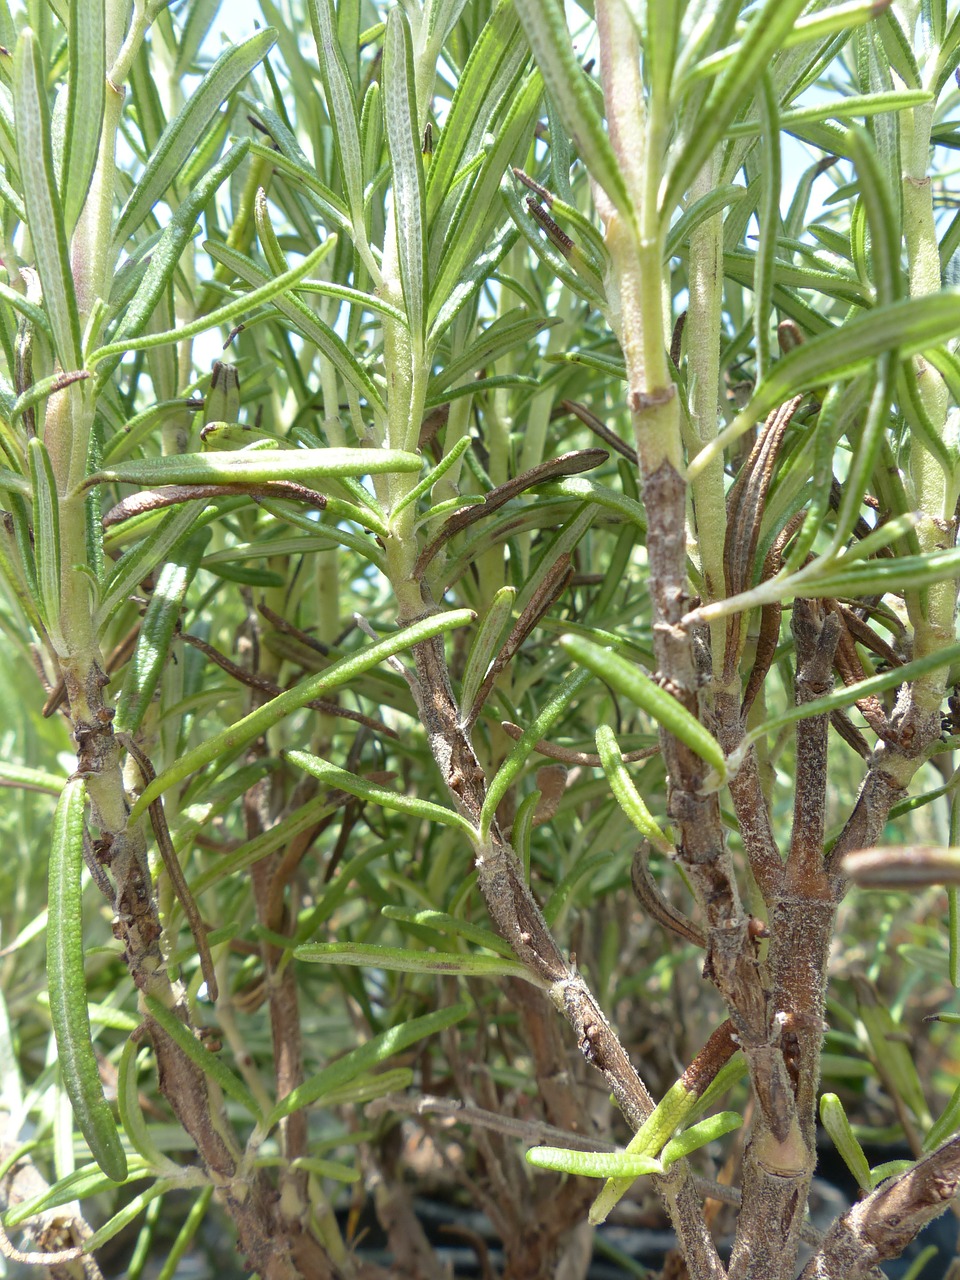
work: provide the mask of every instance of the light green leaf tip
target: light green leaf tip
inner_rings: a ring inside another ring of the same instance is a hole
[[[624,1151],[614,1152],[587,1152],[543,1146],[530,1149],[526,1154],[527,1162],[535,1167],[582,1176],[606,1179],[612,1177],[634,1179],[638,1177],[663,1172],[663,1166],[659,1160],[649,1156],[633,1154]]]
[[[673,696],[620,655],[579,636],[569,634],[561,637],[560,644],[568,654],[603,680],[645,712],[658,724],[681,741],[711,766],[720,782],[726,778],[726,760],[721,746],[702,724]]]

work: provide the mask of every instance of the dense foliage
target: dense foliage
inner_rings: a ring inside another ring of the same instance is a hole
[[[596,1224],[668,1219],[678,1241],[664,1271],[705,1280],[853,1280],[901,1253],[960,1185],[960,1104],[950,1006],[960,975],[955,614],[960,563],[960,291],[950,286],[960,227],[951,188],[960,14],[947,0],[829,4],[798,0],[585,0],[581,11],[555,0],[259,0],[263,29],[228,44],[222,0],[0,0],[0,675],[4,715],[0,730],[0,1190],[6,1267],[166,1278],[235,1238],[246,1270],[266,1278],[447,1275],[451,1253],[427,1239],[414,1194],[484,1211],[499,1252],[461,1226],[481,1265],[510,1278],[585,1277],[595,1247],[631,1274],[645,1273]],[[807,1219],[819,1121],[863,1196],[831,1225]],[[387,1254],[369,1248],[374,1218]]]

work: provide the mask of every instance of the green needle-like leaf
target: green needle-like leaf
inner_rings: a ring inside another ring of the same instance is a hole
[[[667,261],[676,254],[680,247],[689,242],[690,236],[697,226],[741,199],[746,195],[746,188],[739,184],[726,184],[712,190],[691,204],[672,224],[666,238],[664,256]]]
[[[678,700],[623,657],[577,635],[563,635],[560,641],[563,648],[576,660],[642,709],[658,724],[683,742],[713,768],[721,781],[727,775],[723,749],[713,736]]]
[[[415,486],[402,497],[393,508],[393,519],[408,506],[415,504],[430,491],[450,468],[457,463],[472,443],[469,436],[465,436],[454,444],[435,467]]]
[[[514,350],[521,350],[543,330],[557,324],[559,320],[536,316],[529,316],[525,308],[519,307],[500,316],[484,330],[479,339],[464,352],[445,366],[430,382],[429,393],[433,397],[447,388],[454,386],[469,373],[493,363],[499,356]]]
[[[124,339],[140,337],[152,318],[179,265],[184,250],[191,240],[199,217],[224,182],[228,180],[246,156],[249,148],[249,140],[241,140],[201,180],[177,209],[150,255],[149,262],[138,287],[113,335],[114,346],[122,343]],[[106,382],[121,357],[119,351],[113,360],[105,362],[98,371],[98,379],[101,385]]]
[[[541,1146],[526,1151],[526,1161],[535,1167],[582,1176],[597,1178],[624,1178],[632,1181],[639,1177],[664,1172],[660,1160],[650,1156],[625,1152],[586,1152],[570,1149]]]
[[[880,304],[896,301],[903,293],[900,265],[900,238],[892,195],[886,188],[883,172],[870,135],[861,127],[853,127],[847,133],[849,152],[856,168],[859,187],[871,235],[873,277],[876,283],[876,297]]]
[[[70,0],[69,73],[67,104],[63,140],[62,173],[62,193],[65,226],[69,234],[74,227],[85,202],[96,164],[103,119],[106,80],[105,51],[105,0]]]
[[[322,260],[330,250],[331,244],[329,240],[315,247],[302,261],[283,274],[272,278],[261,276],[264,282],[252,291],[237,298],[204,316],[181,326],[143,337],[113,342],[92,352],[87,358],[87,367],[92,368],[107,358],[133,350],[146,350],[186,340],[226,322],[231,322],[240,316],[254,311],[262,304],[276,300],[286,290],[292,288]]]
[[[762,156],[760,226],[760,240],[755,259],[753,288],[754,292],[754,320],[757,381],[762,381],[770,364],[770,326],[777,234],[780,227],[779,206],[781,183],[780,129],[776,96],[769,72],[761,76],[758,99],[763,129],[761,152]]]
[[[929,1152],[935,1150],[938,1146],[956,1133],[960,1128],[960,1084],[958,1084],[945,1108],[937,1120],[930,1128],[923,1142],[923,1152]]]
[[[545,488],[544,492],[573,499],[579,502],[593,503],[607,511],[613,512],[625,522],[635,525],[640,530],[646,530],[646,516],[641,503],[615,489],[583,477],[568,477]]]
[[[339,371],[347,383],[372,404],[384,409],[382,397],[369,374],[355,357],[341,337],[327,325],[294,293],[286,294],[251,260],[225,245],[208,243],[207,248],[213,258],[232,268],[240,278],[256,287],[248,299],[267,297],[321,352]],[[318,264],[334,246],[335,237],[330,238],[315,251]],[[307,273],[302,265],[285,274],[293,285]],[[392,306],[387,314],[396,314]]]
[[[661,1153],[661,1162],[666,1170],[672,1164],[704,1146],[721,1138],[743,1125],[743,1117],[737,1112],[721,1112],[691,1126],[666,1144]]]
[[[590,671],[581,671],[568,678],[550,698],[540,713],[511,748],[499,770],[490,783],[480,816],[481,837],[485,839],[493,821],[498,804],[521,771],[540,739],[548,735],[552,727],[592,677]]]
[[[82,929],[82,875],[86,788],[83,780],[75,777],[66,784],[58,803],[52,831],[49,872],[49,900],[47,934],[47,971],[49,976],[50,1014],[55,1032],[61,1075],[77,1121],[99,1167],[115,1182],[124,1182],[128,1172],[127,1163],[110,1107],[105,1100],[96,1056],[92,1044],[87,1006]]]
[[[177,116],[169,122],[150,156],[143,173],[124,206],[116,226],[114,238],[117,247],[122,246],[166,193],[221,107],[265,56],[275,43],[278,34],[271,27],[256,33],[247,40],[224,51],[188,98]]]
[[[449,321],[446,317],[445,306],[461,287],[471,264],[476,267],[482,251],[491,252],[489,231],[498,221],[496,214],[499,207],[496,198],[502,177],[510,165],[520,162],[522,153],[529,144],[542,93],[542,82],[538,74],[532,73],[525,81],[512,102],[507,116],[484,156],[482,165],[467,197],[458,208],[456,219],[446,237],[444,256],[436,271],[431,287],[430,315],[432,344]]]
[[[53,796],[58,796],[64,787],[64,778],[52,773],[11,762],[0,761],[0,782],[7,786],[18,789],[47,793]]]
[[[284,754],[291,762],[332,789],[339,789],[385,807],[458,828],[470,837],[477,833],[468,821],[455,811],[414,796],[409,796],[369,781],[358,775],[339,768],[317,757],[301,751],[289,751]]]
[[[210,531],[205,529],[181,544],[161,570],[140,628],[136,648],[129,664],[118,704],[114,727],[117,732],[136,733],[147,711],[170,653],[171,642],[179,620],[185,594],[198,568],[210,537]]]
[[[333,448],[335,449],[228,450],[197,454],[187,454],[159,459],[141,459],[122,462],[89,476],[84,483],[85,488],[103,482],[121,482],[142,485],[181,485],[266,483],[272,480],[295,480],[307,484],[314,484],[333,477],[420,471],[422,460],[418,454],[396,450]]]
[[[359,943],[320,943],[301,946],[295,952],[298,959],[318,963],[343,964],[403,972],[416,972],[430,974],[444,974],[463,977],[510,977],[534,982],[546,988],[547,983],[537,983],[536,975],[521,963],[504,958],[476,954],[470,955],[453,952],[430,952]]]
[[[880,92],[845,96],[831,102],[783,111],[780,115],[780,124],[783,131],[790,132],[792,127],[812,122],[833,120],[853,122],[859,118],[921,106],[930,101],[932,95],[922,90],[881,91]],[[760,121],[752,120],[734,123],[728,127],[726,137],[752,137],[760,131]]]
[[[106,1176],[96,1165],[88,1164],[59,1180],[52,1186],[42,1193],[28,1198],[7,1210],[4,1216],[5,1227],[11,1227],[49,1209],[81,1199],[116,1190],[115,1181]],[[151,1171],[140,1158],[128,1159],[127,1183],[149,1176]]]
[[[29,441],[27,450],[33,499],[32,512],[33,542],[35,557],[38,604],[44,624],[59,652],[65,652],[65,644],[61,629],[61,558],[59,497],[48,451],[41,440],[34,438]]]
[[[386,135],[392,163],[393,202],[404,303],[411,333],[421,349],[425,338],[425,305],[427,271],[424,179],[419,130],[413,45],[408,21],[401,7],[393,7],[388,16],[383,55],[383,103]]]
[[[723,1065],[710,1085],[700,1093],[685,1086],[682,1077],[674,1083],[629,1143],[624,1155],[631,1157],[659,1157],[657,1171],[662,1171],[664,1148],[678,1128],[694,1119],[700,1107],[730,1087],[746,1071],[746,1065],[738,1055]],[[630,1187],[636,1174],[626,1171],[622,1174],[613,1172],[590,1209],[589,1220],[595,1225],[602,1223]],[[723,1133],[742,1122],[737,1113],[721,1113],[720,1117],[708,1117],[707,1125],[718,1121]],[[680,1146],[673,1148],[674,1159],[685,1153]],[[699,1137],[704,1131],[698,1130],[694,1137],[694,1146],[700,1145]],[[729,1123],[721,1117],[733,1117]]]
[[[333,0],[309,0],[309,13],[319,56],[327,108],[331,123],[334,144],[351,221],[357,229],[364,227],[363,206],[364,179],[357,108],[348,70],[337,34],[336,14]]]
[[[460,609],[432,615],[357,653],[340,659],[325,670],[277,696],[242,719],[188,752],[146,787],[131,811],[130,822],[134,821],[154,800],[168,789],[217,758],[228,749],[241,746],[259,736],[291,712],[318,698],[417,643],[472,621],[475,616],[471,610]]]
[[[483,140],[519,82],[528,54],[513,0],[500,0],[489,20],[484,26],[459,79],[430,167],[426,182],[427,217],[431,230],[458,173],[482,152]]]
[[[861,976],[854,976],[858,1015],[866,1031],[872,1057],[882,1065],[884,1078],[901,1102],[909,1108],[921,1126],[926,1129],[931,1128],[931,1119],[922,1081],[910,1047],[904,1042],[902,1028],[871,982]]]
[[[672,163],[661,202],[662,216],[669,218],[727,128],[746,96],[754,93],[757,79],[793,28],[795,22],[806,5],[806,0],[766,0],[751,15],[747,28],[732,60],[721,74],[699,114],[699,127],[693,131]]]
[[[141,582],[168,558],[173,549],[186,535],[201,513],[199,503],[185,503],[181,506],[173,508],[165,514],[155,529],[121,557],[104,587],[95,616],[95,624],[101,628],[139,587]]]
[[[57,354],[64,370],[78,369],[81,364],[81,333],[63,210],[56,180],[45,79],[39,46],[32,30],[25,26],[17,43],[14,61],[14,104],[17,150],[23,159],[20,168],[31,241],[43,292],[43,306],[52,330]]]
[[[450,914],[430,909],[411,911],[395,906],[383,907],[381,914],[386,918],[437,931],[444,934],[453,933],[508,959],[513,959],[512,949],[508,943],[488,929]]]
[[[192,1028],[188,1027],[173,1011],[151,996],[145,996],[145,1007],[150,1016],[206,1076],[220,1086],[224,1093],[235,1101],[257,1119],[261,1113],[252,1095],[242,1080],[229,1069],[222,1060],[205,1047],[196,1036]]]
[[[811,700],[770,718],[749,731],[737,753],[739,757],[755,742],[768,733],[775,733],[787,725],[812,716],[823,715],[850,705],[859,700],[911,681],[938,669],[948,670],[954,664],[960,662],[960,644],[954,644],[898,667],[886,670],[866,679]]]
[[[471,1010],[467,1004],[456,1004],[405,1022],[401,1022],[373,1038],[304,1082],[282,1100],[266,1120],[267,1127],[271,1127],[287,1116],[349,1082],[420,1040],[444,1030],[466,1017]]]
[[[869,366],[881,353],[898,350],[901,357],[921,353],[927,348],[946,342],[960,332],[960,289],[952,288],[933,295],[900,300],[851,318],[841,326],[820,334],[795,348],[775,363],[770,373],[729,427],[695,457],[687,470],[691,477],[700,473],[709,462],[775,408],[798,393],[841,378],[848,378]]]
[[[579,58],[572,45],[563,5],[557,0],[514,0],[530,46],[563,124],[590,170],[622,215],[632,217],[632,207],[622,175]]]
[[[830,1136],[839,1153],[861,1189],[867,1191],[871,1189],[870,1169],[869,1164],[861,1146],[854,1134],[839,1097],[833,1093],[824,1093],[820,1100],[820,1117],[824,1128]]]
[[[139,1097],[137,1062],[139,1047],[137,1040],[130,1036],[122,1049],[118,1071],[117,1090],[118,1108],[126,1137],[141,1157],[155,1169],[177,1168],[159,1149],[144,1119]]]
[[[178,1177],[157,1179],[151,1186],[131,1198],[120,1211],[116,1213],[96,1231],[85,1240],[85,1246],[90,1252],[99,1249],[132,1223],[147,1207],[151,1202],[177,1188],[180,1182]]]
[[[463,715],[470,716],[477,693],[490,665],[504,638],[517,593],[514,587],[503,587],[496,593],[478,629],[465,664],[461,684],[460,699]]]
[[[222,0],[192,0],[183,19],[174,73],[181,76],[189,73],[198,53],[209,33]]]
[[[600,725],[596,731],[596,743],[603,767],[612,791],[620,807],[639,832],[662,852],[672,855],[675,849],[651,814],[624,765],[620,749],[612,729],[607,725]]]

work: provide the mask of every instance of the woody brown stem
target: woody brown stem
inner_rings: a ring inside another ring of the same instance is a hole
[[[873,1270],[879,1263],[898,1256],[924,1226],[944,1212],[960,1187],[960,1138],[954,1138],[896,1178],[887,1180],[832,1225],[822,1246],[810,1260],[801,1275],[801,1280],[871,1280],[880,1273]]]
[[[549,984],[549,997],[573,1029],[584,1058],[601,1072],[620,1109],[634,1130],[639,1129],[654,1109],[654,1101],[583,977],[566,961],[524,879],[522,865],[495,821],[485,846],[477,851],[476,864],[479,885],[497,932],[510,943],[518,959]],[[414,692],[433,756],[456,807],[473,825],[478,825],[486,793],[486,776],[462,727],[460,712],[452,692],[441,642],[430,640],[414,646],[417,676]],[[722,1277],[723,1270],[703,1218],[702,1207],[685,1162],[680,1161],[657,1183],[688,1257],[697,1260],[702,1277]]]
[[[261,955],[264,965],[271,1030],[277,1098],[282,1100],[303,1081],[302,1040],[296,983],[291,966],[280,966],[284,951],[266,938],[261,945]],[[285,901],[286,876],[276,885],[282,859],[276,851],[255,863],[251,870],[257,915],[261,924],[273,934],[289,933],[289,920],[297,914],[288,912]],[[269,782],[263,778],[245,795],[244,806],[247,838],[252,840],[270,824],[265,808]],[[307,1153],[307,1112],[298,1109],[281,1122],[284,1156],[290,1161]],[[306,1209],[306,1175],[292,1173],[288,1180]]]
[[[143,824],[128,825],[129,808],[120,767],[120,747],[112,728],[112,710],[104,704],[103,689],[107,681],[98,666],[67,660],[62,663],[67,701],[77,747],[78,768],[86,778],[92,805],[92,822],[100,829],[92,850],[113,884],[114,931],[123,946],[123,958],[138,990],[157,999],[189,1028],[192,1022],[181,985],[170,981],[160,944],[162,930],[148,862]],[[282,1228],[275,1194],[262,1171],[240,1173],[240,1148],[221,1103],[211,1091],[207,1077],[153,1018],[146,1016],[143,1026],[155,1049],[159,1089],[194,1142],[206,1170],[236,1224],[240,1247],[252,1268],[267,1280],[299,1280],[307,1275],[321,1278],[331,1274],[325,1256],[313,1240]]]
[[[166,871],[189,926],[198,952],[202,975],[206,984],[209,999],[215,1003],[218,997],[218,983],[206,936],[206,929],[195,901],[184,876],[168,829],[162,798],[158,797],[148,808],[156,842]],[[155,781],[156,775],[152,763],[128,734],[117,734],[118,739],[135,760],[146,784]]]
[[[769,1126],[765,1114],[758,1115],[755,1131],[746,1154],[744,1173],[744,1211],[731,1264],[731,1277],[792,1277],[809,1187],[816,1161],[815,1120],[829,946],[833,931],[840,887],[823,870],[823,827],[827,781],[828,715],[800,720],[797,731],[797,775],[791,849],[779,889],[770,904],[771,941],[768,962],[773,984],[773,999],[781,1032],[781,1054],[789,1076],[789,1110],[794,1122],[788,1140]],[[796,701],[803,705],[831,688],[834,656],[841,628],[839,616],[825,610],[819,602],[795,600],[792,621],[797,656]],[[777,1221],[776,1245],[764,1224]]]
[[[750,747],[735,778],[730,779],[729,788],[738,822],[738,826],[752,873],[765,903],[769,907],[781,890],[784,872],[783,865],[772,827],[768,806],[762,790],[759,765],[755,749]],[[731,699],[725,692],[716,697],[719,725],[718,738],[728,754],[740,744],[743,735],[742,722],[737,706],[736,692]]]
[[[661,731],[661,748],[668,774],[668,813],[681,832],[677,852],[706,916],[708,953],[705,970],[723,996],[746,1050],[768,1045],[770,1021],[766,996],[758,974],[754,949],[748,935],[749,921],[741,901],[723,831],[717,794],[707,792],[707,764],[694,752],[671,734]],[[698,680],[690,634],[680,624],[687,607],[685,523],[686,483],[668,462],[644,482],[643,496],[649,519],[648,551],[650,592],[654,607],[654,650],[659,670],[671,691],[690,713],[699,719]]]

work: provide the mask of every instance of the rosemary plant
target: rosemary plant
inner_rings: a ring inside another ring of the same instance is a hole
[[[70,1275],[172,1276],[209,1217],[263,1280],[449,1275],[409,1194],[443,1172],[490,1221],[508,1280],[586,1277],[593,1249],[618,1255],[600,1224],[652,1194],[676,1236],[673,1260],[694,1280],[856,1280],[900,1254],[960,1187],[960,1096],[950,1002],[960,979],[955,618],[960,567],[960,290],[952,286],[960,223],[951,198],[960,12],[943,0],[645,0],[401,0],[260,0],[258,27],[229,36],[220,0],[0,0],[0,676],[3,682],[0,907],[0,1238],[5,1259]],[[863,1196],[824,1230],[807,1217],[821,1134],[834,1144]],[[366,1203],[380,1221],[391,1260],[371,1257],[357,1224]],[[866,1139],[903,1149],[871,1168]]]

